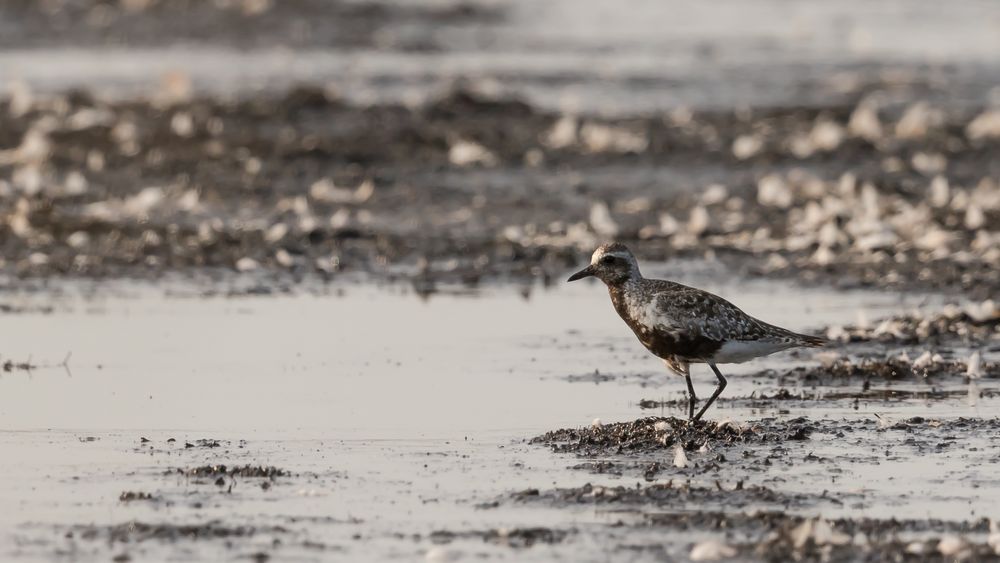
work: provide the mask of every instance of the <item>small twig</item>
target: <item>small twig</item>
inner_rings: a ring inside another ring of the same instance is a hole
[[[72,351],[68,351],[62,363],[58,364],[66,370],[67,376],[72,377],[72,373],[69,365],[69,361],[72,355]]]

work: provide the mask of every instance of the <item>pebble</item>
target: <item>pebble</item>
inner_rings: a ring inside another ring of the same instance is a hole
[[[466,140],[460,140],[450,147],[448,155],[449,160],[454,166],[466,167],[476,165],[480,165],[488,167],[496,166],[499,162],[498,158],[487,148],[477,143]]]
[[[736,549],[726,544],[712,540],[707,540],[694,545],[688,557],[693,561],[715,561],[735,557],[737,553]]]
[[[683,448],[680,444],[676,444],[674,448],[674,456],[673,465],[678,468],[685,468],[689,466],[689,462],[685,452]]]
[[[258,269],[259,265],[257,261],[249,257],[243,257],[238,260],[235,265],[237,271],[242,272],[247,272],[252,271]]]

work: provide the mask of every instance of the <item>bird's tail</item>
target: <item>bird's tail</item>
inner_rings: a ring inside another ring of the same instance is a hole
[[[798,333],[793,333],[801,346],[810,347],[821,347],[826,346],[829,342],[826,338]]]
[[[822,347],[829,344],[829,340],[823,337],[798,333],[781,327],[764,323],[772,332],[774,336],[788,343],[790,347],[800,346],[805,347]]]

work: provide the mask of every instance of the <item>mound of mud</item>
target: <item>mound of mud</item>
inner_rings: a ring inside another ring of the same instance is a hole
[[[674,417],[647,417],[630,422],[616,423],[577,429],[565,429],[552,431],[532,439],[531,443],[551,446],[554,451],[584,455],[635,453],[667,449],[679,445],[689,451],[696,450],[707,444],[716,445],[744,443],[779,443],[789,440],[808,440],[813,425],[805,417],[784,421],[765,419],[739,425],[730,422],[700,421],[694,423]]]

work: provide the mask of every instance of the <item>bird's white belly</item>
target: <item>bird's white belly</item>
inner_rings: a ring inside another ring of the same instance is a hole
[[[728,341],[712,356],[711,361],[715,363],[740,363],[748,361],[755,358],[765,356],[791,347],[791,343],[779,341]]]

